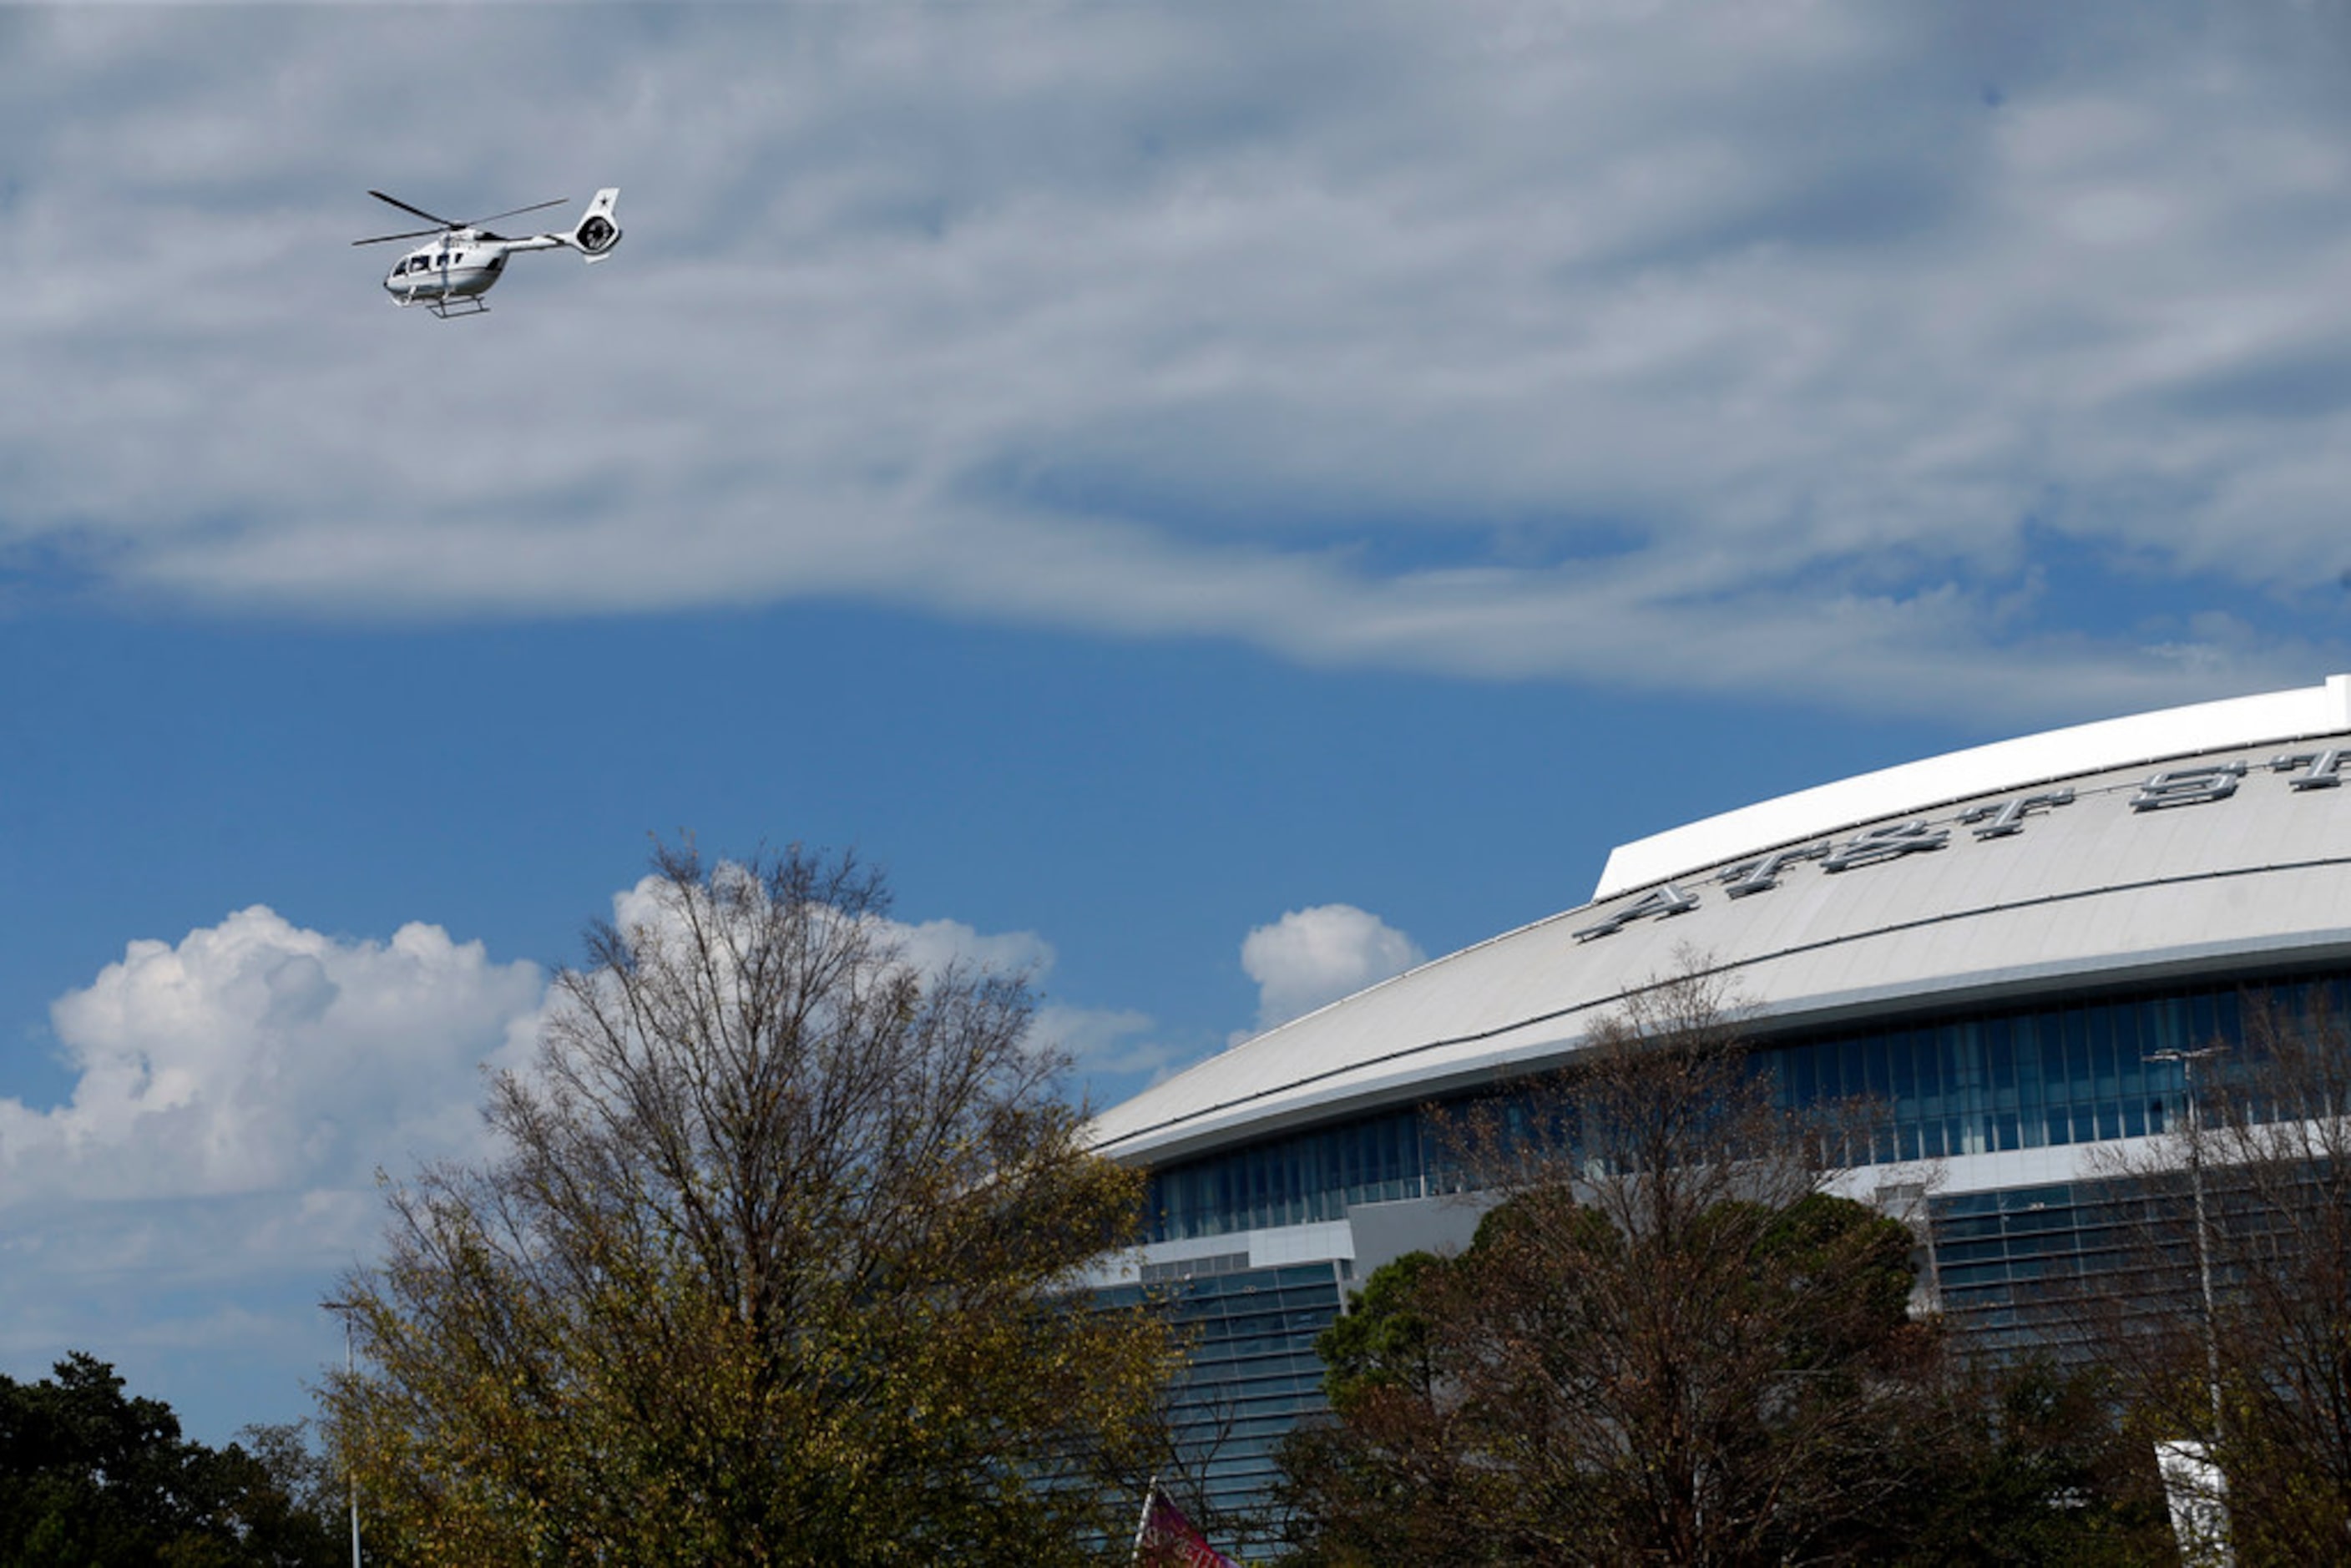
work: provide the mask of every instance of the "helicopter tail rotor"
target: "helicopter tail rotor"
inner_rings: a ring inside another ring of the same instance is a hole
[[[619,188],[607,188],[599,191],[579,222],[569,233],[562,237],[566,243],[581,253],[584,261],[592,264],[606,258],[620,240],[622,233],[613,219]]]

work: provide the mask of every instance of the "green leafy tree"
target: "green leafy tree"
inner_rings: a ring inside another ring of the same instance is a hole
[[[1080,1113],[1054,1093],[1060,1061],[1031,1040],[1032,1002],[1019,977],[914,970],[891,941],[883,882],[852,862],[791,852],[739,866],[664,848],[627,923],[590,929],[588,965],[560,976],[533,1068],[495,1081],[486,1113],[504,1152],[485,1166],[436,1168],[393,1192],[387,1260],[347,1286],[368,1371],[330,1380],[327,1402],[371,1516],[401,1552],[421,1563],[882,1563],[1083,1562],[1130,1530],[1174,1347],[1150,1314],[1092,1311],[1071,1294],[1078,1270],[1134,1237],[1142,1182],[1082,1147]]]
[[[2066,1365],[2039,1355],[2014,1362],[1990,1362],[1960,1370],[1948,1394],[1955,1425],[1917,1459],[1927,1482],[1893,1500],[1871,1533],[1886,1544],[1881,1560],[1906,1568],[1947,1568],[1965,1564],[2045,1564],[2056,1568],[2171,1568],[2179,1561],[2166,1504],[2147,1446],[2137,1441],[2107,1377],[2095,1366]]]
[[[1504,1194],[1463,1254],[1368,1282],[1364,1313],[1329,1342],[1335,1424],[1292,1445],[1292,1497],[1311,1561],[1384,1562],[1395,1531],[1419,1531],[1459,1563],[1772,1563],[1832,1559],[1887,1500],[1919,1479],[1901,1459],[1909,1429],[1935,1424],[1936,1332],[1909,1317],[1911,1234],[1867,1207],[1828,1195],[1822,1157],[1834,1130],[1783,1111],[1747,1064],[1727,1011],[1701,983],[1663,985],[1599,1029],[1573,1071],[1498,1113],[1460,1124],[1456,1141],[1473,1186]]]
[[[249,1490],[250,1533],[258,1540],[288,1542],[284,1561],[348,1563],[348,1509],[350,1500],[348,1478],[335,1471],[328,1455],[312,1443],[314,1427],[309,1421],[249,1424],[237,1431],[232,1451],[241,1453],[258,1479]]]
[[[333,1563],[336,1539],[329,1523],[288,1491],[262,1459],[235,1443],[218,1450],[183,1438],[178,1419],[163,1401],[129,1396],[111,1365],[78,1351],[55,1364],[52,1378],[24,1384],[0,1375],[0,1568],[152,1563],[203,1568],[256,1565],[276,1568]]]
[[[1431,1313],[1445,1311],[1452,1260],[1416,1251],[1384,1265],[1368,1276],[1348,1310],[1316,1341],[1333,1421],[1303,1426],[1284,1439],[1278,1503],[1287,1520],[1292,1568],[1367,1568],[1392,1563],[1478,1563],[1496,1561],[1493,1523],[1510,1515],[1516,1478],[1489,1462],[1477,1443],[1477,1414],[1453,1393]]]
[[[1467,1185],[1501,1195],[1459,1256],[1413,1255],[1374,1272],[1345,1318],[1321,1340],[1332,1419],[1297,1434],[1284,1453],[1298,1562],[1333,1568],[1420,1561],[1476,1564],[2111,1563],[2149,1561],[2164,1545],[2142,1484],[2134,1512],[2115,1489],[2144,1480],[2127,1463],[2112,1409],[2085,1384],[2031,1370],[1958,1365],[1938,1323],[1912,1312],[1914,1237],[1906,1226],[1833,1191],[1826,1160],[1867,1107],[1794,1114],[1749,1067],[1732,1019],[1702,982],[1664,983],[1598,1030],[1574,1067],[1535,1092],[1456,1127]]]
[[[1377,1268],[1351,1300],[1350,1309],[1318,1337],[1316,1350],[1325,1365],[1324,1388],[1332,1407],[1343,1413],[1384,1391],[1395,1390],[1424,1398],[1434,1392],[1440,1374],[1432,1348],[1432,1326],[1421,1305],[1423,1290],[1447,1264],[1436,1255],[1416,1251]]]

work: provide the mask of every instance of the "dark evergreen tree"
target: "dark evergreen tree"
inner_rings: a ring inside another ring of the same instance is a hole
[[[266,1462],[236,1443],[218,1450],[183,1438],[178,1419],[165,1402],[130,1396],[110,1364],[77,1351],[55,1364],[52,1378],[27,1384],[0,1375],[0,1568],[88,1568],[90,1564],[167,1563],[193,1568],[296,1567],[338,1562],[339,1538],[331,1521],[289,1493]]]

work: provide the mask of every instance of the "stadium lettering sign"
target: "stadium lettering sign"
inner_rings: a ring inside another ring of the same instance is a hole
[[[1825,874],[1839,874],[1947,848],[1956,828],[1967,828],[1974,839],[1985,841],[2022,835],[2035,816],[2075,804],[2075,790],[2066,787],[1969,808],[1946,820],[1920,820],[1876,826],[1841,841],[1832,839],[1771,852],[1713,873],[1692,886],[1719,885],[1724,896],[1734,901],[1774,890],[1792,868],[1815,862]],[[2160,771],[2142,782],[2126,800],[2135,815],[2231,800],[2251,769],[2242,760]],[[1604,920],[1571,933],[1578,943],[1611,936],[1637,921],[1668,918],[1698,908],[1699,894],[1668,880],[1623,904]],[[2263,767],[2297,791],[2334,789],[2342,785],[2351,747],[2273,756]]]

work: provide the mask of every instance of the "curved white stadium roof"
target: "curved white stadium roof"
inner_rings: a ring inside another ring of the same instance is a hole
[[[2351,674],[2323,685],[2135,716],[1973,748],[1787,795],[1617,848],[1591,904],[1435,961],[1247,1041],[1102,1113],[1092,1127],[1097,1147],[1119,1159],[1156,1161],[1529,1071],[1574,1050],[1591,1022],[1631,991],[1695,962],[1722,977],[1760,1019],[1826,1021],[1917,998],[1946,1002],[2046,988],[2073,977],[2199,971],[2254,956],[2286,961],[2351,956]]]

